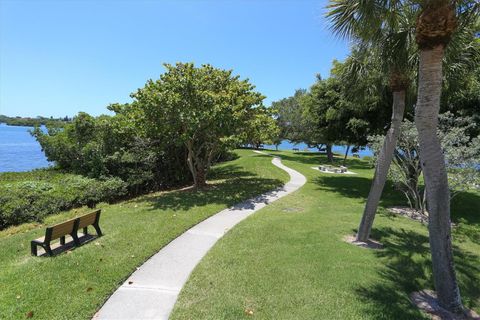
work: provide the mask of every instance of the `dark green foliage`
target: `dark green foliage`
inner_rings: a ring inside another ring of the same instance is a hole
[[[348,92],[358,89],[352,85],[345,85],[343,81],[346,70],[346,65],[334,60],[330,78],[322,79],[318,77],[316,83],[312,85],[310,89],[300,100],[300,104],[303,111],[303,116],[306,127],[310,128],[310,135],[314,136],[317,141],[323,143],[333,143],[360,146],[366,145],[367,139],[367,135],[371,132],[383,131],[386,123],[388,123],[388,116],[386,116],[384,104],[378,102],[385,97],[371,97],[370,101],[357,99],[359,97],[353,97]],[[356,83],[356,87],[365,86],[368,84],[362,83]],[[365,78],[364,82],[368,82]],[[372,82],[371,78],[368,81]]]
[[[91,207],[100,202],[112,202],[126,195],[127,191],[127,184],[119,178],[97,179],[88,178],[78,175],[61,173],[54,170],[38,170],[33,172],[23,173],[1,173],[0,178],[0,230],[12,225],[34,221],[41,221],[47,215],[72,208],[86,205]]]
[[[136,194],[169,186],[188,181],[189,177],[185,164],[186,154],[183,147],[167,141],[153,140],[142,136],[135,126],[134,116],[129,106],[114,105],[110,108],[118,113],[114,116],[102,116],[95,118],[85,113],[80,113],[63,129],[48,128],[48,134],[44,133],[38,128],[34,130],[33,134],[40,143],[50,161],[54,161],[61,169],[93,178],[101,179],[115,177],[125,182],[130,194]]]

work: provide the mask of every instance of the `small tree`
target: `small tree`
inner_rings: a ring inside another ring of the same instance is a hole
[[[222,70],[207,64],[198,68],[192,63],[179,63],[175,65],[165,64],[167,71],[156,81],[151,80],[142,88],[132,95],[135,100],[134,104],[142,110],[144,124],[147,128],[148,134],[153,138],[160,137],[165,134],[174,136],[174,140],[184,145],[188,149],[187,163],[193,177],[195,187],[200,188],[206,184],[206,176],[214,158],[224,145],[234,141],[234,137],[239,135],[244,129],[252,114],[251,110],[261,105],[264,98],[260,93],[254,91],[254,86],[247,80],[240,80],[238,76],[233,76],[231,70]]]
[[[478,166],[480,162],[480,137],[472,137],[467,134],[475,124],[470,117],[455,117],[452,113],[448,112],[439,116],[440,124],[438,132],[445,157],[451,198],[463,191],[474,188],[480,183],[480,174]],[[413,122],[406,120],[402,124],[402,131],[395,150],[393,164],[389,171],[389,177],[394,183],[396,188],[404,194],[411,208],[415,209],[421,213],[426,215],[426,196],[424,188],[420,183],[422,172],[418,149],[418,133]],[[379,135],[369,136],[369,145],[377,156],[384,137]]]
[[[252,110],[253,114],[250,120],[248,121],[244,131],[244,142],[251,145],[256,149],[260,148],[262,144],[274,144],[278,143],[279,138],[280,134],[280,129],[277,124],[275,120],[269,113],[267,109],[263,108],[257,108]]]
[[[276,117],[277,123],[280,129],[279,139],[276,143],[280,144],[281,140],[286,140],[296,143],[304,142],[308,143],[309,140],[308,133],[305,127],[302,115],[303,111],[299,100],[306,94],[306,90],[302,89],[298,89],[293,96],[272,102],[271,108],[274,112]]]
[[[420,161],[418,154],[418,134],[414,124],[406,119],[402,124],[401,129],[401,133],[398,138],[392,163],[388,172],[389,178],[393,181],[395,188],[404,194],[409,204],[410,208],[414,209],[422,213],[425,211],[425,200],[424,193],[420,187],[419,182],[422,172]],[[374,161],[376,161],[384,140],[384,136],[380,135],[369,136],[369,146],[374,152]]]

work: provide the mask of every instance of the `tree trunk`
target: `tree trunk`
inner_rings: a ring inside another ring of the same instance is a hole
[[[440,142],[437,135],[438,116],[440,107],[440,101],[442,86],[442,61],[444,54],[444,48],[442,44],[430,49],[421,49],[419,57],[419,70],[418,99],[415,112],[415,122],[419,135],[419,153],[425,181],[427,200],[427,208],[429,215],[429,238],[432,257],[434,283],[440,305],[451,312],[459,313],[463,311],[459,289],[457,283],[454,267],[451,237],[450,206],[450,198],[445,161]]]
[[[346,149],[345,155],[343,161],[343,166],[347,165],[346,164],[346,160],[348,155],[348,153],[350,149],[350,145],[348,145]]]
[[[196,155],[194,151],[192,142],[188,141],[185,144],[187,148],[188,152],[187,157],[187,163],[193,178],[194,182],[194,187],[197,189],[202,189],[206,184],[206,177],[207,169],[206,169],[203,161]],[[207,165],[210,166],[210,162],[213,154],[211,151],[207,160]]]
[[[195,182],[196,180],[195,187],[198,189],[200,189],[206,186],[206,170],[202,167],[198,167],[197,166]]]
[[[330,144],[326,144],[326,148],[327,158],[328,162],[333,163],[334,157],[333,159],[332,145]]]
[[[401,131],[401,124],[403,117],[405,106],[405,89],[393,92],[393,98],[392,117],[390,129],[388,131],[381,150],[378,156],[375,171],[368,198],[366,203],[356,239],[364,242],[369,239],[379,201],[386,181],[389,169],[394,153],[397,141]]]
[[[188,152],[187,157],[187,162],[188,166],[193,178],[194,182],[194,186],[197,186],[197,179],[196,168],[194,164],[193,156],[193,152],[192,148],[191,143],[187,142],[186,144]]]

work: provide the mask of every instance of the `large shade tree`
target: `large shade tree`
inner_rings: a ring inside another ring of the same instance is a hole
[[[342,64],[334,61],[334,66],[331,71],[331,76],[326,79],[317,78],[317,80],[311,87],[307,94],[302,97],[301,102],[303,113],[303,121],[305,124],[305,128],[309,131],[309,135],[326,144],[327,156],[328,161],[333,162],[332,144],[362,145],[366,145],[366,138],[369,127],[369,123],[365,118],[365,114],[363,109],[354,107],[350,100],[346,99],[345,92],[338,73],[342,71]]]
[[[216,155],[227,144],[237,142],[237,137],[248,127],[248,123],[255,114],[254,109],[262,105],[264,97],[254,90],[254,86],[247,80],[242,80],[237,76],[233,75],[231,70],[222,70],[207,64],[196,68],[193,63],[179,63],[175,65],[165,64],[166,70],[157,81],[149,80],[145,86],[132,95],[134,99],[133,103],[141,112],[142,121],[147,129],[147,133],[152,139],[159,138],[166,134],[173,136],[175,141],[184,145],[187,150],[187,163],[193,177],[195,187],[200,188],[205,186],[208,171]]]

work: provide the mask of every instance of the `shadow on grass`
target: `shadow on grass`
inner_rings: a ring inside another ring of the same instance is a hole
[[[451,200],[452,218],[452,222],[458,222],[463,218],[467,223],[480,225],[480,194],[472,192],[460,192]]]
[[[66,252],[74,250],[78,248],[74,243],[73,239],[69,236],[66,236],[66,240],[65,245],[61,245],[58,241],[53,243],[51,243],[51,247],[53,255],[55,256],[60,254]],[[98,235],[86,234],[81,233],[81,234],[78,238],[80,242],[81,247],[82,246],[99,238]],[[43,248],[39,247],[38,248],[38,256],[41,257],[49,257],[48,255]]]
[[[278,155],[283,159],[289,161],[293,161],[313,166],[323,164],[328,164],[327,158],[324,153],[312,152],[308,152],[284,153],[276,153],[272,150],[272,154]],[[346,166],[350,169],[370,169],[371,167],[367,162],[359,159],[348,158],[346,162]],[[343,157],[335,157],[333,165],[343,165]]]
[[[480,194],[472,192],[461,192],[451,200],[451,216],[452,221],[455,225],[453,228],[453,237],[460,242],[469,240],[478,245],[480,245]]]
[[[315,178],[313,182],[318,186],[318,190],[336,193],[348,198],[357,198],[366,201],[370,188],[372,180],[368,178],[356,176],[336,175],[329,176],[323,175]],[[387,183],[382,194],[380,205],[383,206],[406,205],[406,201],[400,192],[394,190],[392,184],[388,182]]]
[[[433,287],[430,252],[429,248],[428,237],[415,231],[387,227],[379,229],[374,229],[372,233],[373,237],[380,240],[384,245],[384,249],[375,252],[379,259],[384,260],[385,266],[378,271],[383,281],[370,286],[357,288],[357,293],[364,302],[364,311],[373,319],[423,319],[424,317],[410,302],[408,297],[411,292]],[[454,253],[456,270],[460,289],[464,299],[464,304],[471,309],[474,305],[479,308],[478,301],[480,297],[480,267],[478,263],[480,256],[462,250],[455,246]]]
[[[228,207],[238,204],[238,208],[249,207],[250,203],[242,202],[249,198],[256,197],[256,201],[262,201],[261,197],[257,196],[263,193],[274,190],[283,185],[282,181],[278,179],[271,179],[258,177],[254,173],[243,170],[239,166],[233,165],[226,165],[214,169],[209,176],[209,180],[220,180],[220,182],[210,184],[206,189],[197,191],[192,189],[172,192],[161,195],[161,196],[138,200],[142,202],[150,202],[151,206],[151,210],[187,210],[193,207],[199,207],[214,203],[224,205]]]

